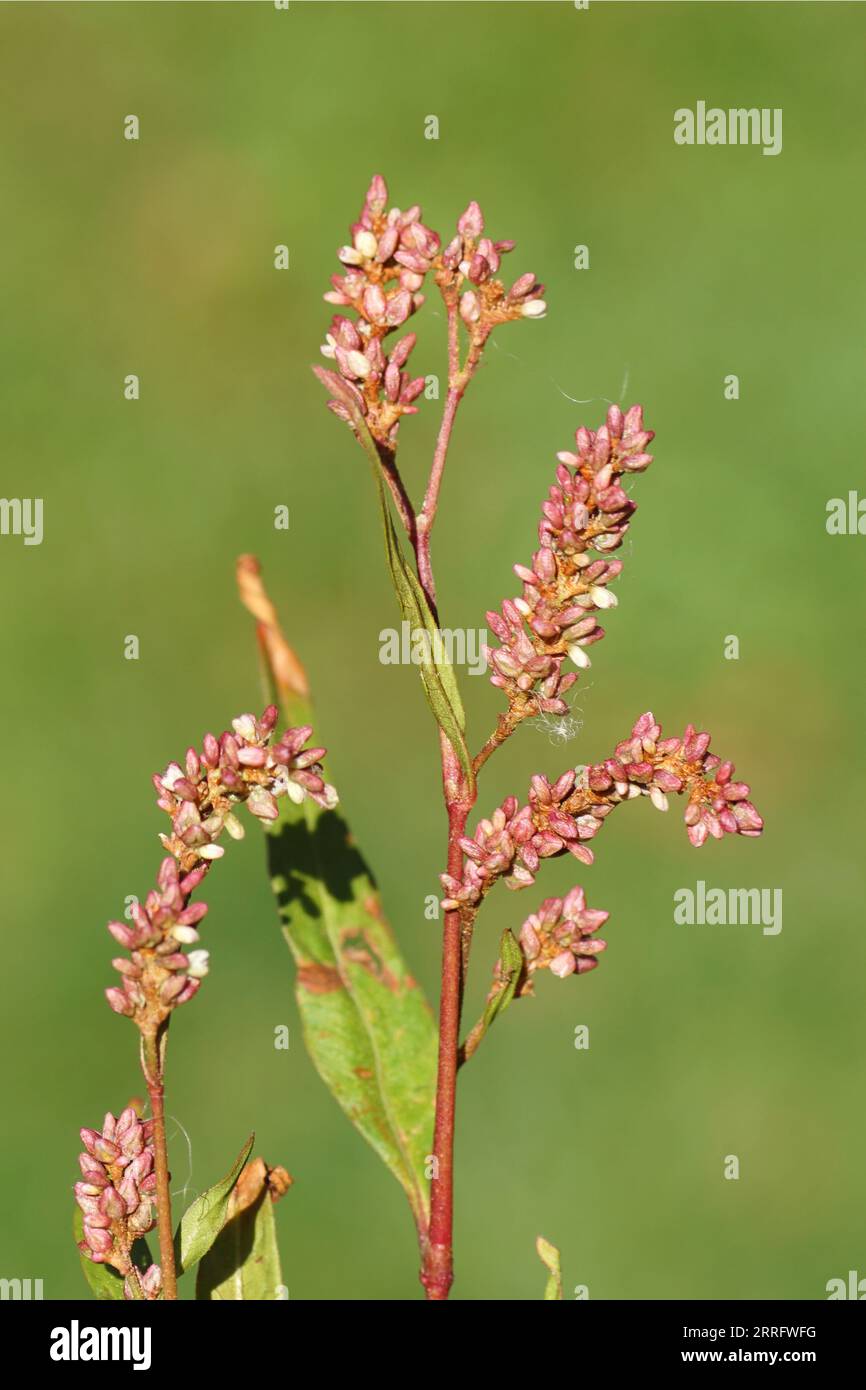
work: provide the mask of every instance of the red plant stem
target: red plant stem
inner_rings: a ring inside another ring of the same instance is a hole
[[[156,1180],[157,1222],[163,1295],[166,1300],[177,1300],[177,1280],[175,1264],[171,1208],[170,1175],[168,1164],[164,1109],[164,1071],[162,1060],[164,1053],[156,1036],[148,1034],[142,1036],[142,1066],[149,1095],[153,1125],[153,1143]]]
[[[430,1226],[424,1243],[420,1278],[430,1301],[446,1301],[453,1281],[453,1165],[460,1022],[465,968],[465,953],[460,913],[456,911],[445,914],[441,976],[438,1065],[433,1150],[435,1163],[431,1184]],[[415,551],[420,582],[436,617],[436,595],[430,549],[430,534],[437,514],[439,494],[458,405],[478,364],[488,332],[473,337],[464,367],[460,367],[458,308],[456,295],[445,300],[448,313],[449,386],[422,509],[416,520]],[[443,733],[440,737],[444,796],[448,817],[448,873],[459,880],[463,871],[463,853],[459,845],[474,798],[468,791],[457,757]]]
[[[456,297],[446,301],[448,317],[449,386],[426,491],[421,511],[416,519],[416,552],[420,582],[435,613],[436,599],[430,552],[430,535],[436,518],[440,490],[457,409],[478,364],[488,335],[489,330],[472,339],[464,367],[460,368],[459,321]]]
[[[456,911],[446,913],[444,926],[440,1005],[438,1069],[433,1150],[435,1166],[431,1184],[431,1218],[420,1277],[430,1301],[446,1301],[453,1279],[453,1164],[460,1018],[463,977],[460,913]],[[448,872],[456,877],[462,874],[463,856],[458,842],[464,832],[470,805],[460,801],[449,804]]]
[[[438,499],[455,417],[466,384],[462,386],[449,386],[426,493],[421,511],[416,519],[417,539],[416,550],[420,582],[435,612],[436,594],[430,555],[430,536],[438,508]]]

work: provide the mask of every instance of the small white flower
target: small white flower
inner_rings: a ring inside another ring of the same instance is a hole
[[[615,608],[618,604],[618,599],[615,593],[605,587],[598,585],[593,585],[588,591],[589,596],[597,607],[601,609]]]
[[[650,788],[649,795],[652,803],[659,811],[667,811],[669,808],[669,802],[667,797],[660,787],[654,785]]]
[[[356,233],[354,240],[355,249],[359,252],[362,258],[371,259],[375,257],[378,247],[377,239],[372,232],[362,229]]]
[[[506,881],[508,886],[531,885],[534,881],[534,876],[527,870],[518,864],[514,868],[510,876]]]
[[[293,780],[289,779],[287,783],[286,789],[290,799],[297,805],[302,804],[305,799],[306,794],[305,789]]]
[[[365,355],[361,352],[357,350],[350,350],[347,355],[347,362],[350,369],[357,377],[364,379],[369,376],[372,370],[371,364]]]
[[[180,779],[185,777],[185,773],[176,762],[172,762],[168,766],[161,779],[163,786],[168,790],[172,790],[176,782]]]
[[[591,661],[585,650],[577,643],[573,643],[568,648],[568,654],[575,665],[582,669],[591,667]]]
[[[209,951],[201,949],[188,953],[188,958],[189,964],[186,972],[190,977],[200,979],[205,977],[209,971]]]
[[[196,928],[192,926],[175,925],[171,930],[171,934],[181,945],[193,944],[200,939],[200,935]]]
[[[232,726],[236,734],[241,738],[247,742],[254,742],[256,738],[256,722],[253,714],[245,713],[232,720]]]
[[[545,316],[547,311],[547,307],[546,302],[540,299],[533,299],[524,303],[521,310],[522,316],[530,318],[541,318]]]

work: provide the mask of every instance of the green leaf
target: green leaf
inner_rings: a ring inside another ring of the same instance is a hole
[[[383,486],[379,481],[379,495],[387,559],[392,580],[404,619],[409,625],[413,651],[421,649],[419,670],[427,699],[437,721],[454,749],[466,778],[468,791],[474,796],[475,781],[472,761],[465,739],[465,715],[455,676],[426,596],[413,570],[407,563],[394,527]],[[415,644],[415,633],[424,633],[423,643]]]
[[[404,1188],[419,1230],[425,1230],[429,1213],[425,1164],[431,1148],[438,1039],[432,1016],[421,990],[404,963],[382,911],[379,896],[365,862],[351,841],[346,823],[337,811],[322,812],[309,798],[299,807],[282,797],[280,819],[267,826],[269,868],[285,936],[297,965],[296,993],[308,1051],[325,1084],[362,1136],[369,1142]]]
[[[560,1251],[543,1237],[539,1236],[536,1242],[536,1249],[539,1257],[549,1272],[549,1276],[546,1286],[544,1296],[545,1301],[562,1300],[563,1296],[560,1260]]]
[[[252,1134],[229,1171],[220,1181],[196,1199],[182,1217],[175,1234],[175,1257],[178,1276],[192,1268],[212,1245],[225,1224],[230,1196],[250,1153],[254,1138]]]
[[[267,1183],[267,1169],[261,1159],[256,1159],[246,1170],[231,1196],[227,1222],[198,1265],[196,1288],[196,1300],[261,1301],[279,1301],[284,1287],[276,1238],[274,1206]],[[245,1184],[248,1174],[251,1181]]]
[[[119,1301],[124,1299],[124,1277],[112,1266],[102,1263],[94,1263],[78,1251],[83,1274],[96,1299],[102,1301]],[[140,1237],[134,1244],[132,1250],[133,1263],[143,1272],[150,1266],[152,1260],[147,1241]],[[81,1210],[76,1206],[73,1213],[73,1234],[77,1245],[83,1238],[83,1216]]]
[[[427,700],[439,725],[451,744],[462,768],[470,794],[474,795],[475,780],[471,757],[465,739],[465,715],[455,675],[445,650],[437,624],[426,595],[414,571],[405,558],[392,518],[385,490],[382,458],[354,395],[337,373],[321,367],[313,367],[314,372],[347,413],[356,436],[370,459],[377,485],[388,567],[404,619],[409,625],[414,651],[415,633],[422,633],[425,640],[417,645],[422,653],[419,669]]]
[[[483,1014],[468,1035],[460,1054],[461,1064],[472,1056],[494,1021],[508,1006],[513,998],[523,970],[524,960],[520,946],[509,929],[502,932],[499,957]]]

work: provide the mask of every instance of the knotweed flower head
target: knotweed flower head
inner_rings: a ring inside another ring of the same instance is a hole
[[[591,665],[587,649],[606,635],[596,615],[617,606],[616,594],[608,587],[621,571],[622,561],[605,557],[620,546],[636,507],[619,482],[624,473],[643,471],[653,459],[644,450],[654,433],[643,428],[642,408],[636,404],[624,415],[617,405],[610,408],[606,423],[595,433],[581,426],[575,435],[576,452],[560,452],[555,484],[551,487],[539,528],[540,549],[533,556],[531,568],[517,563],[513,569],[523,585],[522,596],[503,602],[501,613],[487,612],[487,623],[502,646],[485,649],[493,684],[504,690],[518,719],[535,712],[565,713],[567,707],[561,697],[577,677],[572,673],[560,674],[567,657],[582,670]]]
[[[224,831],[235,840],[244,836],[244,827],[233,811],[242,802],[257,819],[270,822],[279,816],[278,798],[286,796],[298,805],[308,797],[327,810],[337,804],[336,790],[325,781],[320,761],[326,750],[305,747],[313,730],[308,726],[288,729],[276,742],[270,743],[278,711],[270,705],[258,720],[251,714],[241,714],[219,738],[206,733],[201,751],[189,747],[183,765],[173,761],[163,773],[154,775],[158,806],[171,817],[171,833],[160,837],[169,854],[161,864],[157,884],[143,903],[134,902],[129,910],[130,922],[109,922],[108,931],[132,955],[113,960],[123,985],[105,990],[112,1010],[134,1019],[139,1027],[153,1029],[175,1008],[193,998],[208,970],[208,951],[188,948],[199,940],[198,926],[209,909],[203,902],[189,903],[213,862],[225,852],[218,842]]]
[[[78,1156],[82,1179],[74,1185],[75,1199],[83,1215],[83,1238],[78,1248],[89,1261],[111,1265],[127,1279],[127,1297],[133,1296],[129,1285],[133,1281],[147,1300],[159,1297],[161,1283],[159,1267],[152,1265],[143,1275],[133,1266],[132,1249],[135,1242],[155,1226],[154,1204],[156,1188],[153,1143],[153,1121],[141,1121],[133,1107],[127,1107],[118,1118],[106,1113],[101,1132],[86,1128],[79,1132],[85,1150]]]
[[[607,920],[609,915],[606,911],[587,909],[584,890],[575,886],[564,898],[550,898],[545,900],[537,911],[529,916],[522,926],[519,938],[528,973],[547,968],[560,978],[594,969],[598,963],[598,957],[606,948],[607,943],[593,935]]]
[[[206,862],[221,857],[224,851],[217,843],[224,830],[233,838],[241,838],[245,831],[232,810],[237,803],[245,802],[250,812],[261,820],[276,820],[278,813],[277,799],[285,794],[298,805],[308,796],[327,810],[337,802],[336,790],[325,782],[320,762],[326,751],[322,748],[304,748],[312,733],[310,726],[288,729],[276,743],[269,742],[279,713],[271,704],[258,721],[249,713],[232,720],[232,729],[219,735],[205,734],[202,751],[188,748],[183,766],[173,761],[163,773],[152,777],[158,796],[157,805],[172,818],[172,833],[161,837],[164,845],[187,873],[201,860]]]
[[[354,321],[341,312],[334,316],[321,351],[334,361],[366,419],[373,436],[384,444],[393,444],[401,416],[418,412],[414,402],[424,389],[425,377],[412,378],[404,369],[416,340],[414,332],[402,337],[388,354],[383,347],[384,338],[403,326],[424,302],[422,287],[440,247],[440,238],[421,221],[420,207],[387,209],[388,189],[383,177],[374,175],[358,220],[350,229],[351,241],[337,252],[345,271],[332,277],[332,290],[324,296],[329,303],[354,310],[358,317]],[[350,420],[345,405],[332,399],[328,407],[341,418]]]
[[[587,769],[587,783],[592,792],[606,797],[609,804],[638,795],[647,795],[658,810],[668,810],[667,793],[686,794],[688,799],[684,814],[688,837],[693,846],[700,847],[710,836],[720,840],[726,833],[755,838],[763,832],[763,820],[751,802],[749,784],[732,781],[734,764],[708,752],[712,736],[688,724],[681,738],[661,739],[661,728],[650,711],[642,715],[633,727],[631,738],[617,745],[614,757]]]
[[[406,367],[417,338],[412,331],[404,335],[389,352],[384,345],[386,337],[403,327],[424,303],[423,286],[431,270],[452,316],[458,314],[469,334],[471,363],[464,371],[463,387],[491,331],[498,325],[519,318],[540,318],[546,313],[542,287],[531,272],[520,276],[507,290],[497,277],[503,255],[513,250],[514,242],[485,237],[483,213],[473,201],[458,220],[457,232],[443,252],[439,236],[422,222],[420,207],[388,208],[388,187],[378,174],[372,179],[358,220],[350,228],[350,241],[337,251],[343,270],[332,277],[332,289],[323,297],[337,308],[320,351],[335,363],[347,391],[362,414],[374,439],[393,454],[401,416],[417,413],[415,402],[425,388],[424,376],[413,377]],[[351,412],[345,401],[332,397],[327,406],[351,426]],[[457,363],[451,361],[452,377]]]
[[[447,895],[443,903],[443,909],[474,908],[498,878],[503,878],[507,887],[517,890],[533,885],[541,861],[568,852],[585,864],[593,863],[593,853],[586,842],[594,837],[611,808],[600,803],[591,813],[588,806],[583,814],[575,814],[569,808],[576,783],[576,772],[570,769],[552,784],[539,773],[532,778],[528,804],[521,807],[516,797],[508,797],[490,818],[479,822],[473,838],[465,837],[459,843],[467,861],[462,880],[458,881],[448,874],[440,876]]]
[[[181,876],[175,858],[167,857],[161,863],[156,888],[148,894],[144,904],[136,902],[130,906],[130,922],[111,921],[107,928],[117,942],[131,952],[129,957],[117,957],[111,962],[122,978],[122,988],[112,987],[105,991],[108,1003],[115,1012],[132,1018],[141,1026],[158,1026],[171,1011],[194,996],[208,970],[208,952],[186,949],[199,939],[198,927],[208,910],[205,902],[189,903],[190,895],[205,876],[206,869],[203,865]]]
[[[437,263],[436,280],[446,298],[457,294],[460,317],[473,339],[483,341],[497,325],[520,318],[539,318],[545,315],[547,306],[542,297],[544,288],[530,271],[522,275],[507,289],[497,277],[503,256],[514,249],[515,243],[509,240],[494,241],[484,234],[485,221],[479,203],[472,201],[458,220],[457,233],[447,245]]]
[[[613,757],[584,768],[566,770],[554,783],[538,773],[531,780],[528,803],[521,807],[515,797],[508,797],[489,819],[480,820],[473,837],[459,840],[466,862],[460,879],[447,873],[440,877],[446,894],[442,908],[473,914],[479,902],[500,877],[509,888],[519,889],[533,884],[541,860],[569,853],[588,866],[595,859],[590,844],[613,809],[622,802],[646,796],[657,810],[668,810],[668,793],[686,795],[685,821],[690,842],[696,846],[730,832],[755,837],[763,830],[763,821],[749,799],[750,789],[746,783],[732,781],[733,765],[709,753],[710,736],[688,725],[680,738],[661,739],[661,727],[649,711],[636,720],[630,738],[617,745]]]

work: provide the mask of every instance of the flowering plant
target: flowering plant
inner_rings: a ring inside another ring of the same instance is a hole
[[[499,274],[514,242],[488,237],[481,209],[472,201],[446,243],[422,221],[420,208],[389,208],[385,181],[374,177],[325,299],[335,308],[321,351],[329,365],[313,368],[328,392],[328,406],[361,445],[374,473],[389,573],[404,620],[420,638],[422,686],[438,726],[447,845],[438,1030],[388,928],[369,870],[348,833],[312,738],[310,691],[304,669],[284,637],[253,557],[238,561],[240,596],[254,616],[272,698],[260,718],[245,714],[154,777],[158,807],[171,818],[156,887],[108,930],[128,954],[113,961],[122,983],[106,991],[109,1005],[137,1027],[151,1114],[146,1121],[133,1105],[103,1121],[102,1133],[82,1129],[80,1250],[101,1297],[176,1298],[178,1274],[199,1263],[199,1296],[212,1297],[232,1272],[245,1297],[275,1297],[279,1278],[269,1201],[288,1185],[284,1171],[248,1161],[251,1139],[225,1178],[191,1206],[173,1232],[163,1100],[166,1038],[172,1013],[199,993],[209,954],[196,946],[206,905],[191,898],[223,851],[221,838],[245,833],[236,811],[242,802],[266,830],[271,880],[296,967],[297,995],[310,1055],[338,1102],[404,1187],[417,1227],[423,1285],[430,1301],[447,1299],[453,1278],[453,1163],[458,1073],[511,1001],[531,994],[542,969],[561,980],[594,970],[607,944],[596,935],[608,918],[576,884],[562,897],[547,897],[526,916],[518,935],[502,932],[484,1013],[461,1042],[462,1005],[478,912],[499,879],[515,892],[533,887],[545,860],[570,854],[583,870],[593,864],[595,838],[616,806],[645,797],[661,812],[682,795],[687,836],[695,848],[729,833],[757,837],[763,824],[732,764],[710,752],[710,736],[689,724],[680,736],[666,737],[652,712],[643,712],[611,754],[591,764],[533,776],[524,799],[512,795],[469,828],[483,767],[528,718],[569,715],[568,696],[605,632],[599,616],[615,607],[620,548],[636,509],[629,487],[652,462],[642,408],[611,406],[598,429],[577,428],[573,447],[559,453],[530,563],[513,565],[522,592],[486,615],[495,642],[485,648],[491,683],[505,700],[492,732],[472,755],[459,687],[441,639],[432,540],[455,418],[493,330],[509,322],[545,317],[544,287],[527,271],[507,287]],[[416,510],[397,461],[402,420],[418,411],[427,378],[408,369],[417,340],[408,323],[422,308],[432,281],[447,317],[448,386],[423,501]],[[248,1266],[233,1271],[225,1231],[242,1218],[254,1221],[259,1253],[266,1246],[269,1283],[257,1285]],[[548,1297],[561,1297],[556,1250],[540,1238],[538,1252],[551,1272]],[[159,1265],[142,1246],[153,1225],[159,1233]],[[290,725],[275,741],[279,718]]]

